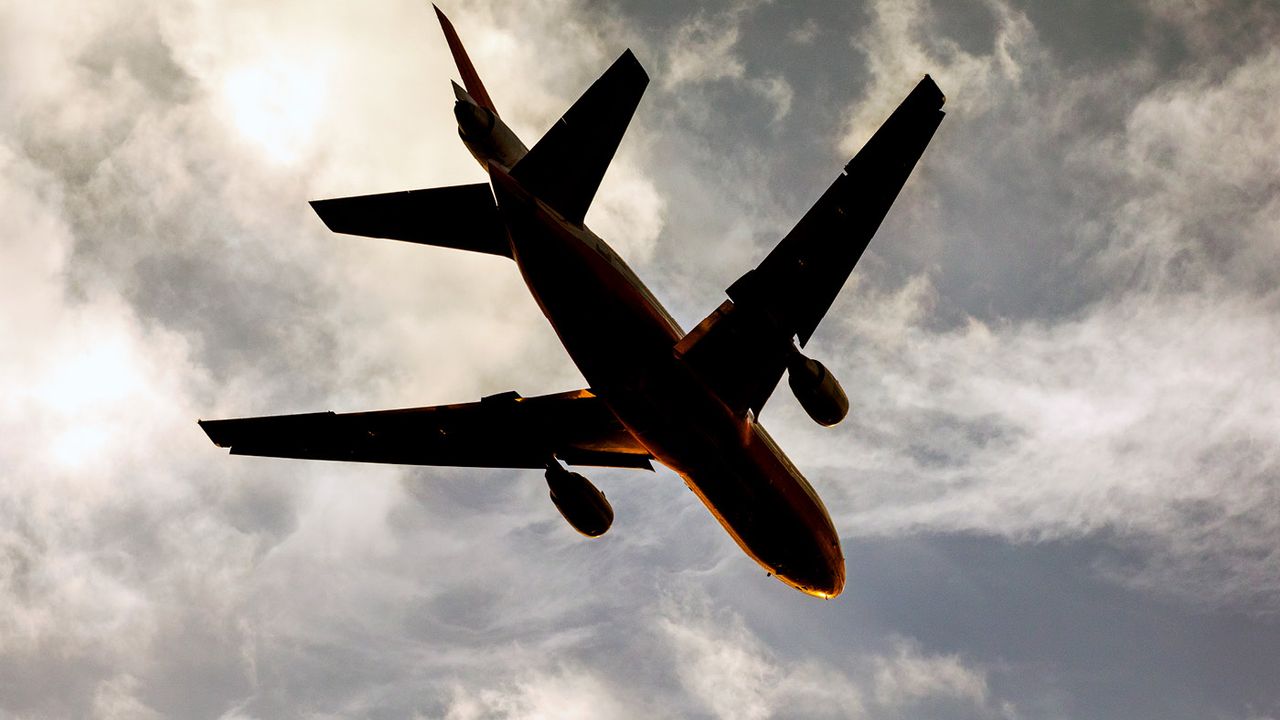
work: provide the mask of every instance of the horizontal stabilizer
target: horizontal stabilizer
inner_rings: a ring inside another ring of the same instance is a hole
[[[850,162],[843,173],[760,265],[735,282],[726,292],[735,303],[769,313],[790,336],[795,334],[803,347],[831,305],[890,208],[941,121],[944,96],[927,74]]]
[[[544,468],[555,457],[569,464],[652,469],[649,452],[624,428],[606,405],[587,389],[525,399],[514,392],[492,396],[473,403],[359,413],[336,414],[331,412],[207,421],[198,423],[217,446],[230,449],[232,454],[275,457],[415,465],[477,467]]]
[[[581,224],[649,81],[647,75],[631,51],[627,49],[615,62],[577,101],[512,170],[511,175],[527,189],[573,223]]]
[[[474,184],[313,201],[311,205],[330,230],[340,233],[405,241],[512,257],[505,227],[500,217],[488,183]]]

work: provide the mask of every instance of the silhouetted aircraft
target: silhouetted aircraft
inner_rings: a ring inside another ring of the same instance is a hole
[[[530,291],[591,388],[527,399],[512,391],[465,404],[345,414],[321,413],[199,422],[213,442],[234,454],[402,464],[544,469],[552,500],[569,524],[586,536],[598,537],[610,527],[614,512],[603,494],[585,478],[560,464],[651,469],[655,459],[678,473],[745,553],[782,581],[812,596],[832,598],[844,589],[845,565],[837,533],[819,496],[756,419],[784,373],[798,402],[816,422],[830,427],[845,417],[849,403],[839,383],[821,363],[800,353],[869,242],[943,117],[944,96],[928,76],[921,80],[802,219],[762,262],[728,287],[725,301],[687,335],[613,248],[583,225],[584,217],[649,79],[630,50],[625,51],[530,150],[504,124],[447,17],[435,9],[466,89],[454,84],[455,112],[462,141],[490,177],[484,183],[316,201],[311,205],[332,231],[482,252],[514,259]]]

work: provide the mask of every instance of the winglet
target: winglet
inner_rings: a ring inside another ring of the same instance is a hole
[[[469,58],[459,37],[451,22],[434,3],[433,8],[437,15],[450,50],[468,93],[479,106],[487,108],[497,114],[497,110],[494,105]]]

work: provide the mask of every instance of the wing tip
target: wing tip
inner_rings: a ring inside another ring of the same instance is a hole
[[[927,102],[932,110],[941,110],[947,98],[930,75],[926,73],[911,94],[920,98],[920,102]]]
[[[322,199],[309,200],[308,203],[315,213],[321,220],[329,231],[340,234],[360,234],[354,231],[351,215],[345,212],[341,202],[344,198],[326,198]]]
[[[223,448],[229,448],[230,444],[225,437],[219,431],[219,422],[201,419],[197,421],[198,426],[203,430],[208,438],[216,447]]]
[[[614,64],[620,64],[624,63],[630,71],[636,74],[638,80],[647,85],[650,80],[649,75],[634,53],[631,48],[626,48],[619,58]]]

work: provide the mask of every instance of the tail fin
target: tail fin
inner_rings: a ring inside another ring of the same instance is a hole
[[[528,189],[572,222],[581,223],[649,81],[647,75],[631,51],[627,49],[615,62],[575,103],[512,170],[511,174]]]
[[[433,8],[437,15],[456,65],[461,75],[467,92],[478,105],[486,108],[497,114],[496,109],[468,56],[460,39],[452,24],[439,8],[433,4]]]

